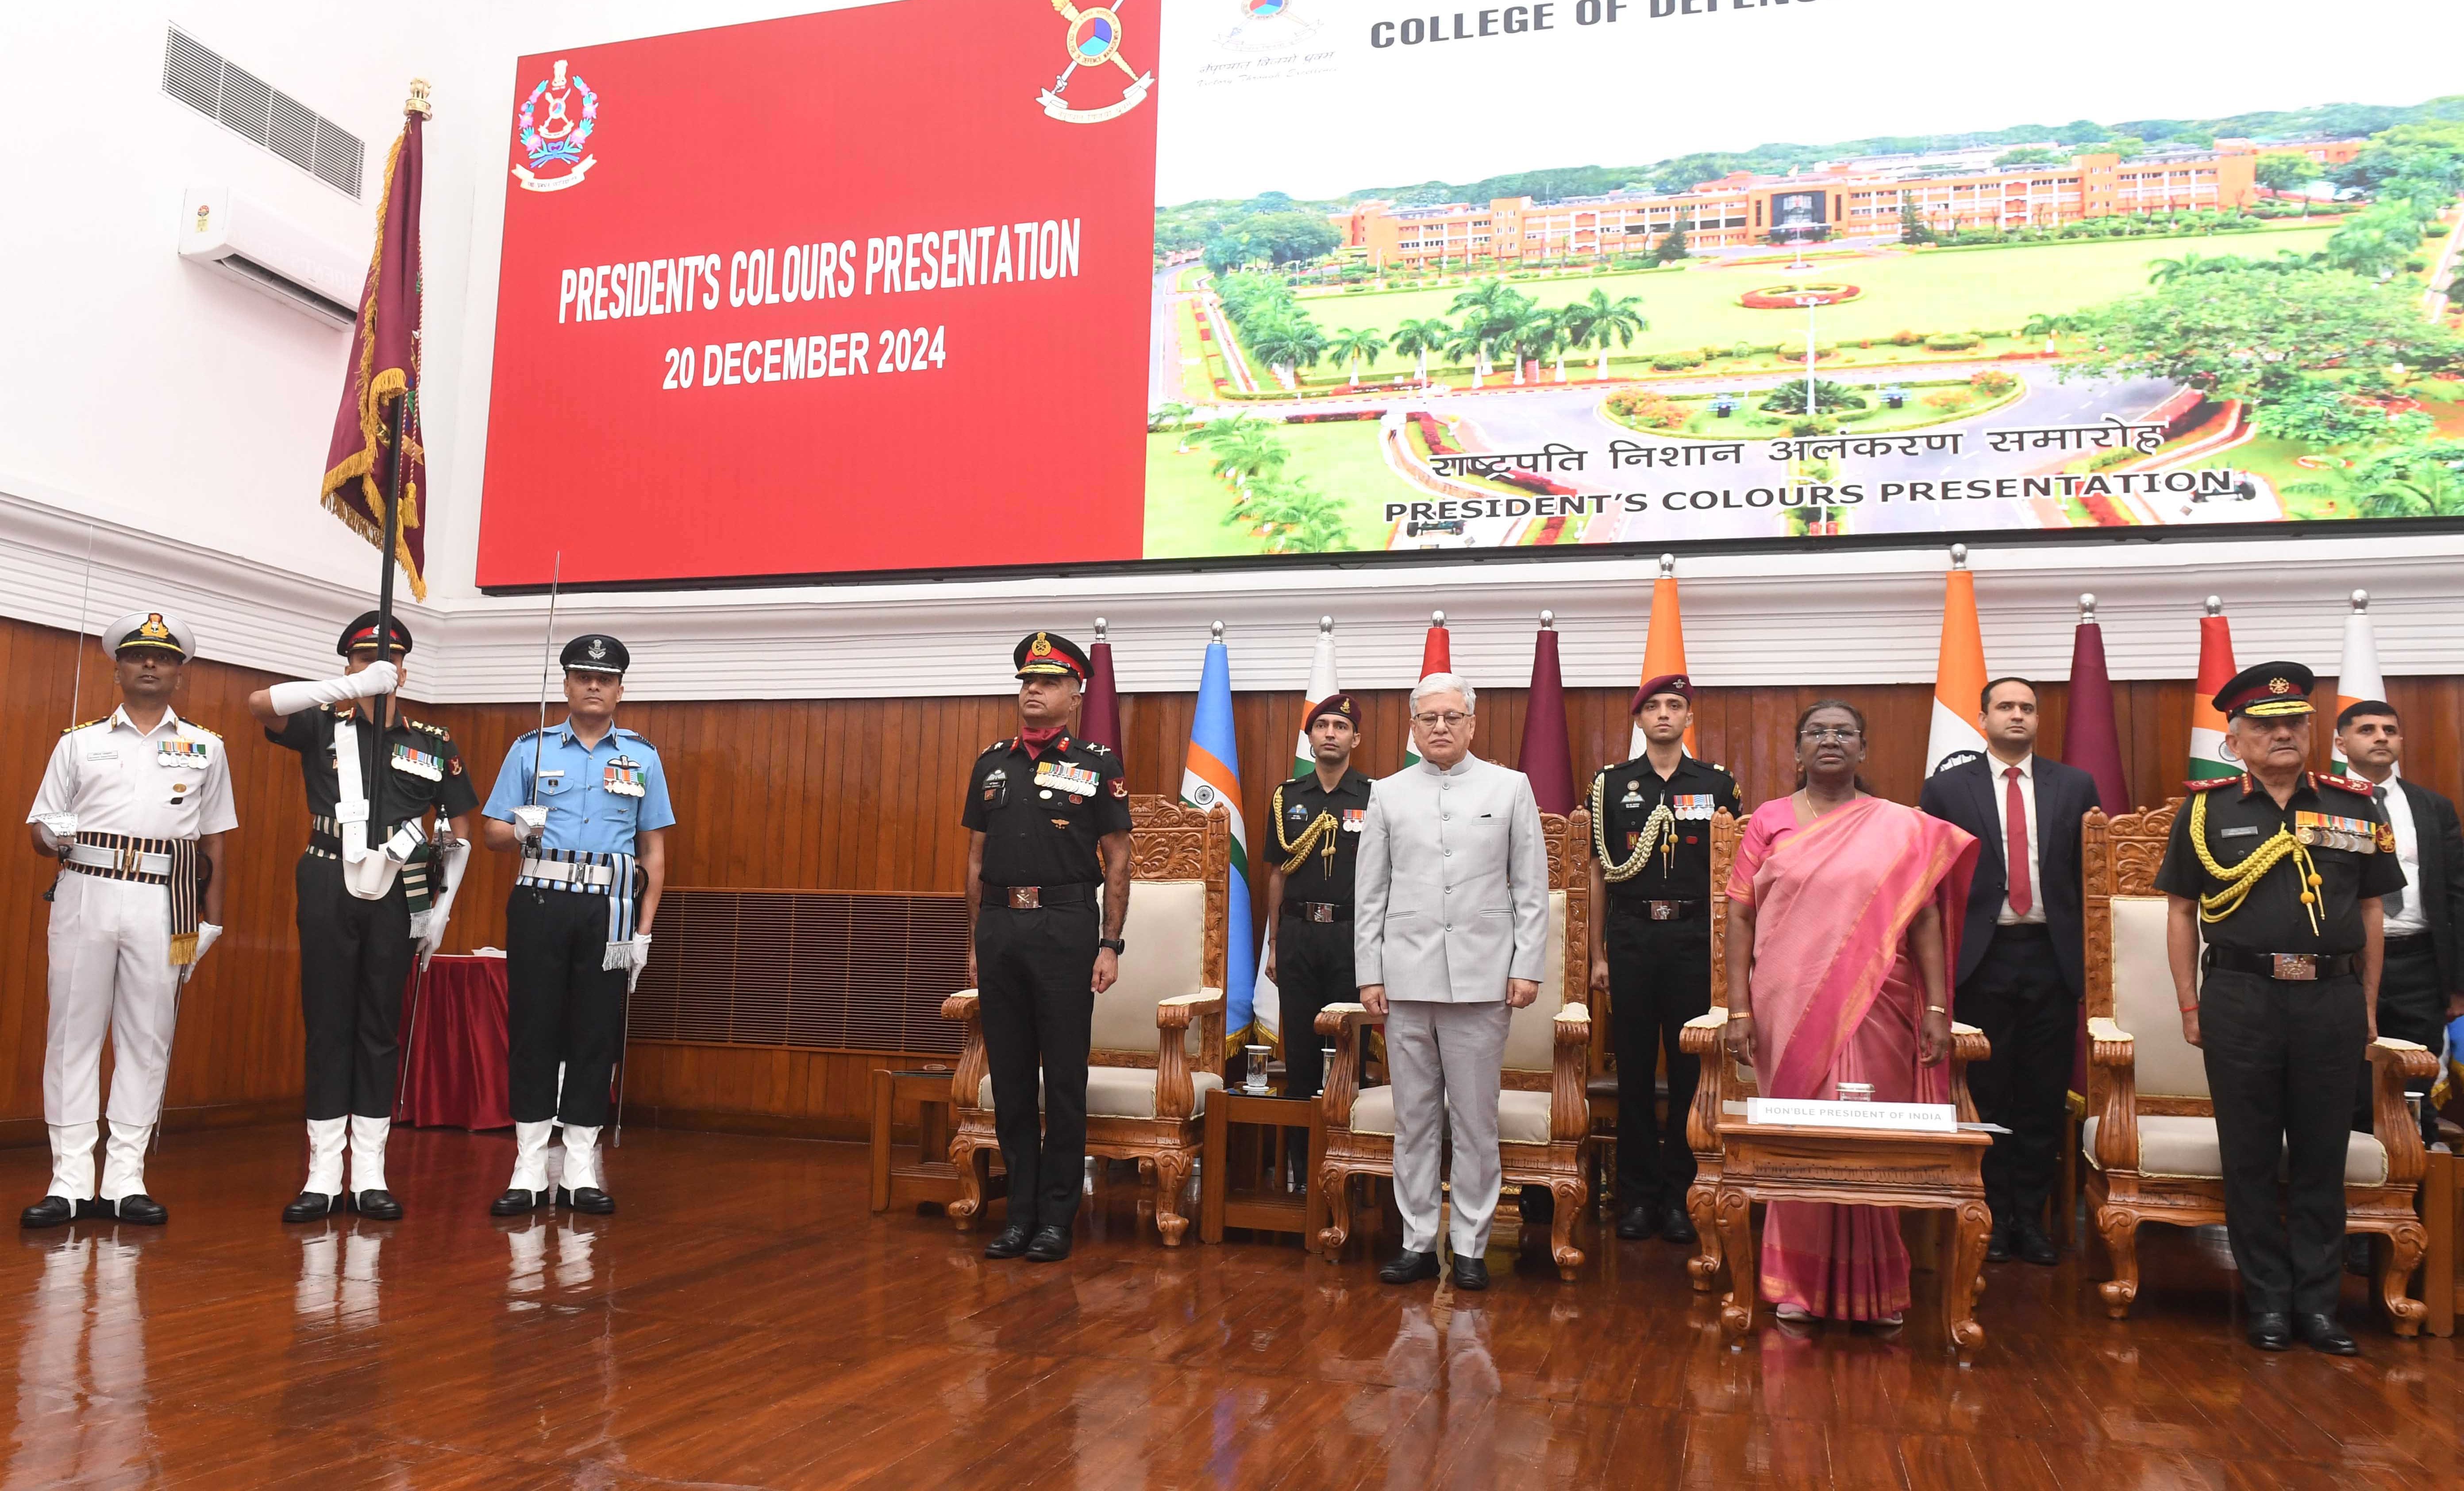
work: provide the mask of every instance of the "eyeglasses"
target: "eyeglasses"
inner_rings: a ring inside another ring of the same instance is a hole
[[[1861,737],[1861,731],[1854,728],[1816,727],[1800,731],[1799,739],[1815,743],[1852,743]]]
[[[1441,725],[1449,729],[1459,726],[1472,716],[1463,713],[1448,712],[1443,713],[1416,713],[1412,717],[1415,722],[1424,727],[1435,728]]]

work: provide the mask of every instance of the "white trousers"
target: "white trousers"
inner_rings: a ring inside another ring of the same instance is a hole
[[[115,1064],[108,1111],[116,1126],[152,1126],[159,1116],[175,1020],[180,970],[168,962],[169,926],[166,887],[112,880],[69,870],[58,877],[49,923],[48,1020],[44,1083],[46,1122],[55,1126],[93,1123],[100,1111],[99,1070],[106,1030],[112,1039]]]
[[[1384,1030],[1395,1107],[1395,1195],[1404,1225],[1404,1247],[1419,1252],[1434,1252],[1441,1201],[1441,1119],[1452,1129],[1450,1237],[1457,1256],[1477,1257],[1485,1251],[1501,1184],[1498,1118],[1502,1058],[1512,1013],[1504,1001],[1463,1003],[1392,999]]]

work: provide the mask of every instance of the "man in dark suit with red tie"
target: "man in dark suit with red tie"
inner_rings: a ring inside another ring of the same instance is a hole
[[[1981,1117],[2011,1131],[1997,1136],[1982,1166],[1992,1223],[1987,1260],[2057,1263],[2059,1251],[2043,1224],[2043,1211],[2056,1173],[2068,1080],[2072,1072],[2083,967],[2080,822],[2101,801],[2090,774],[2034,754],[2038,723],[2036,689],[2024,678],[2003,677],[1984,689],[1979,720],[1988,754],[1942,770],[1923,784],[1920,808],[1974,835],[1981,843],[1959,948],[1954,1006],[1958,1020],[1981,1028],[1991,1045],[1989,1062],[1969,1069],[1969,1083]]]

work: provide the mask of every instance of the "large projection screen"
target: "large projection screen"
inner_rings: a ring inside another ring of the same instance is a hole
[[[1922,0],[1585,0],[1440,10],[1374,0],[891,0],[813,14],[524,56],[508,152],[478,581],[484,586],[654,583],[1389,553],[2035,534],[2464,516],[2464,335],[2446,293],[2464,230],[2464,95],[2449,94],[2452,19],[2440,0],[2388,0],[2365,26],[2110,0],[1946,7]]]

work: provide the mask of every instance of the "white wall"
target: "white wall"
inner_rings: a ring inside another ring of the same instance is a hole
[[[502,6],[457,0],[405,11],[262,0],[182,5],[0,9],[0,54],[12,64],[0,99],[0,283],[11,286],[0,343],[0,614],[77,625],[87,542],[97,555],[88,622],[146,603],[185,610],[211,657],[301,673],[327,666],[336,626],[370,601],[372,550],[316,506],[348,337],[178,260],[172,248],[184,190],[221,180],[363,254],[407,78],[431,80],[424,230],[431,602],[409,612],[423,641],[418,693],[440,700],[524,699],[536,686],[543,602],[473,593],[506,148],[520,55],[833,6],[626,0]],[[1482,683],[1522,683],[1538,609],[1558,611],[1570,684],[1622,684],[1639,669],[1649,559],[1471,565],[690,592],[571,598],[559,631],[603,625],[633,644],[636,695],[650,697],[864,695],[1006,691],[1008,649],[1021,631],[1111,617],[1125,688],[1193,688],[1209,618],[1228,619],[1238,688],[1298,689],[1319,613],[1339,618],[1345,681],[1363,687],[1408,683],[1430,608],[1449,610],[1459,662]],[[2333,669],[2347,590],[2369,587],[2387,672],[2464,672],[2464,616],[2453,603],[2464,539],[2428,537],[2239,543],[2019,546],[1975,556],[1989,662],[1994,669],[2062,674],[2077,591],[2097,590],[2118,677],[2192,674],[2199,597],[2224,594],[2243,658],[2286,654]],[[1775,554],[1691,559],[1683,570],[1692,667],[1716,683],[1924,681],[1933,674],[1944,556],[1931,548],[1890,554]],[[261,77],[363,136],[370,151],[363,200],[352,201],[160,92],[165,28],[171,21]]]

